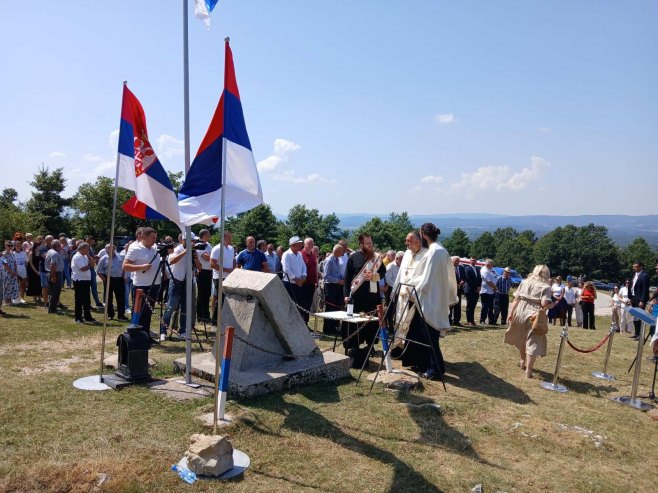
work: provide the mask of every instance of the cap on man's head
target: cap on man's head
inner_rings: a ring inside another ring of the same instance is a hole
[[[504,270],[504,272],[511,272],[511,269],[509,267],[505,267]]]
[[[197,240],[198,238],[192,231],[191,233],[191,239],[193,240]],[[186,239],[186,233],[181,233],[180,239],[184,240]]]
[[[289,239],[289,246],[291,246],[298,243],[303,243],[299,236],[294,236]]]

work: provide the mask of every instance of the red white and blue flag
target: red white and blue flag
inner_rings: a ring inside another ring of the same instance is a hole
[[[118,186],[135,192],[134,196],[121,207],[125,212],[140,219],[166,219],[180,225],[179,213],[176,196],[168,176],[158,159],[149,141],[148,136],[144,111],[139,101],[124,83],[121,119],[118,145],[119,161]]]
[[[210,14],[219,0],[195,0],[195,15],[198,19],[203,20],[208,29],[210,25]]]
[[[208,130],[200,146],[178,195],[178,201],[181,222],[187,226],[202,223],[206,224],[221,217],[225,217],[249,210],[264,202],[257,169],[247,131],[235,75],[232,53],[227,39],[225,45],[225,74],[224,89]],[[221,215],[221,189],[225,187],[225,205],[224,216]],[[226,145],[226,163],[222,162],[222,142]],[[226,183],[222,184],[222,165],[226,165]]]

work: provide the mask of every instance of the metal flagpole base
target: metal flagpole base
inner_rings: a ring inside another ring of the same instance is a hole
[[[94,375],[92,376],[84,377],[74,381],[73,386],[78,389],[83,390],[102,391],[112,389],[107,384],[100,381],[100,375]]]
[[[644,411],[648,411],[656,406],[643,402],[638,399],[634,399],[630,396],[621,396],[619,397],[612,398],[613,401],[620,403],[639,410]]]
[[[606,373],[599,371],[594,371],[593,373],[592,371],[592,375],[597,378],[602,379],[609,381],[611,381],[615,380],[615,377]]]
[[[564,393],[568,392],[568,388],[563,385],[559,384],[554,384],[551,382],[541,381],[540,385],[543,389],[557,392]]]

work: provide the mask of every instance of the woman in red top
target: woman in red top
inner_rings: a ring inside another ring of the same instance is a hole
[[[586,282],[581,294],[581,303],[583,315],[583,328],[595,330],[594,302],[597,297],[596,289],[591,281]]]

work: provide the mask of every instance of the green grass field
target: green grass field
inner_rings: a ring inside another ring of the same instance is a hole
[[[194,417],[213,409],[210,398],[185,402],[170,400],[138,385],[119,392],[83,392],[72,387],[73,380],[99,372],[101,327],[74,325],[72,316],[47,315],[44,309],[31,306],[5,308],[9,315],[0,319],[0,491],[23,492],[143,492],[196,491],[467,492],[478,483],[488,492],[649,492],[658,490],[657,423],[649,415],[610,401],[611,397],[630,394],[632,375],[626,372],[638,345],[623,335],[616,336],[608,370],[618,379],[609,383],[592,377],[590,372],[602,369],[605,348],[587,355],[565,350],[560,379],[570,390],[564,395],[540,389],[540,379],[552,379],[559,340],[559,327],[550,327],[548,356],[537,361],[537,379],[526,380],[517,365],[517,349],[503,344],[504,327],[483,327],[453,331],[441,343],[447,366],[446,393],[439,382],[426,382],[421,390],[410,393],[393,392],[377,385],[371,395],[367,381],[355,386],[355,371],[349,379],[260,398],[229,400],[228,411],[240,419],[226,431],[234,446],[250,455],[251,465],[243,477],[229,482],[199,481],[193,486],[186,485],[168,468],[184,454],[191,434],[206,431]],[[172,360],[185,354],[183,343],[168,342],[150,352],[157,365],[152,372],[154,377],[172,376]],[[603,338],[611,321],[597,317],[598,331],[571,329],[570,340],[579,347],[591,347]],[[639,394],[649,393],[653,366],[644,359]],[[113,322],[108,331],[107,352],[115,352],[114,343],[123,327]],[[64,290],[64,303],[73,306],[72,291]],[[440,411],[421,403],[440,403]],[[331,342],[326,339],[319,344],[325,349]]]

